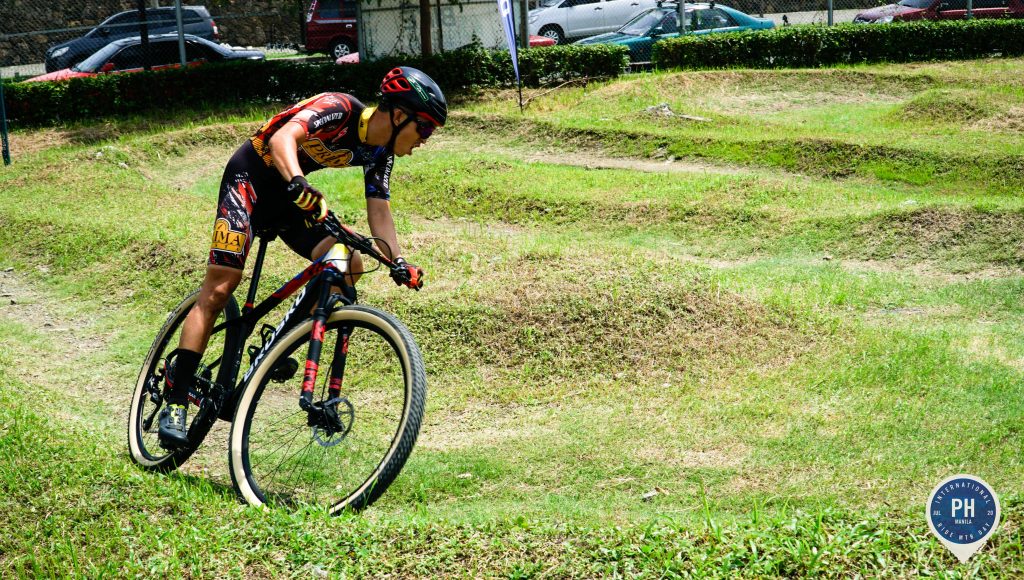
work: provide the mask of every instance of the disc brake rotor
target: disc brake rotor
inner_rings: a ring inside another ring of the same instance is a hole
[[[332,447],[342,442],[350,431],[354,421],[354,406],[345,398],[335,398],[327,401],[323,404],[325,416],[328,409],[333,409],[337,422],[325,418],[325,421],[332,421],[330,427],[322,425],[314,425],[311,429],[313,439],[322,447]]]

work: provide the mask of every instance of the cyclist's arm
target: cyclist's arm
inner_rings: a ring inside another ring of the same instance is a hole
[[[274,133],[269,142],[271,157],[275,166],[278,170],[285,182],[290,182],[293,177],[303,175],[298,158],[298,148],[307,138],[306,123],[313,114],[313,111],[303,111],[295,116],[292,120],[282,126]]]
[[[375,238],[379,238],[377,245],[382,253],[392,259],[402,256],[398,241],[393,219],[390,208],[390,201],[382,199],[369,197],[366,199],[367,205],[367,218],[371,233]]]

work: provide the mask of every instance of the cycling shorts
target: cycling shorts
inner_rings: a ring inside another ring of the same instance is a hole
[[[317,245],[330,236],[324,227],[298,208],[287,195],[287,184],[277,170],[266,165],[248,140],[235,153],[228,162],[220,186],[217,212],[208,263],[243,270],[254,235],[276,234],[295,252],[310,260]]]

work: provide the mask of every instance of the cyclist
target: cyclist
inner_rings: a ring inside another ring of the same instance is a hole
[[[447,103],[438,85],[424,73],[410,67],[395,67],[383,78],[378,106],[367,107],[349,93],[323,93],[300,102],[273,117],[233,154],[223,174],[207,270],[197,301],[184,322],[178,347],[169,357],[165,371],[167,403],[158,420],[160,444],[173,448],[187,443],[187,396],[215,321],[241,278],[254,231],[273,231],[296,253],[315,261],[337,242],[319,224],[327,215],[326,197],[307,182],[305,174],[327,167],[363,166],[368,223],[382,253],[407,270],[409,287],[417,287],[423,270],[403,260],[390,209],[389,180],[395,156],[409,155],[447,120]],[[361,259],[353,254],[352,272],[361,272]]]

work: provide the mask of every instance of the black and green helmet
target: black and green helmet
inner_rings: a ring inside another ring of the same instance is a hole
[[[418,116],[428,119],[437,126],[444,126],[447,118],[447,102],[440,88],[428,75],[417,69],[410,67],[396,67],[387,74],[381,83],[381,102],[389,105],[408,109]]]

